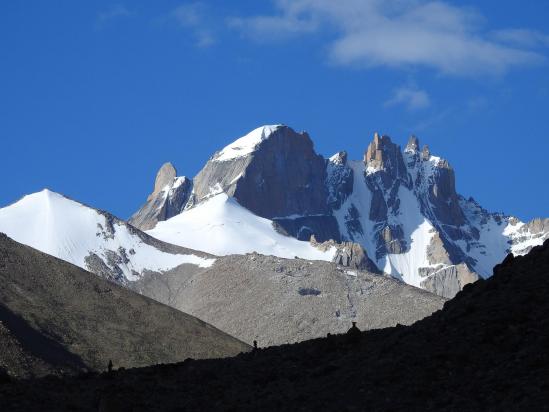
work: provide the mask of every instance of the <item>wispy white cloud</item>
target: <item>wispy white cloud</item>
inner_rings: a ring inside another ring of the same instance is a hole
[[[181,27],[190,31],[195,38],[195,44],[199,47],[207,47],[213,45],[216,41],[215,35],[208,22],[208,15],[206,5],[200,2],[182,4],[171,12],[171,15]]]
[[[131,15],[131,11],[124,6],[120,4],[116,4],[103,11],[98,13],[96,20],[96,27],[100,28],[110,21],[123,17],[127,17]]]
[[[520,47],[530,48],[549,47],[549,36],[541,32],[527,29],[508,29],[504,30],[499,30],[491,33],[493,39]]]
[[[251,39],[257,41],[268,41],[286,39],[295,35],[314,32],[318,29],[317,22],[310,20],[306,20],[300,19],[294,16],[259,16],[251,18],[230,17],[226,20],[229,27],[240,30],[245,35]]]
[[[410,66],[429,67],[445,74],[456,75],[502,74],[514,67],[535,64],[548,61],[542,53],[516,43],[497,41],[483,27],[484,17],[471,8],[457,7],[441,1],[411,0],[274,0],[279,13],[274,15],[232,18],[228,21],[230,26],[259,41],[316,33],[329,29],[335,34],[328,46],[329,56],[334,63],[344,65],[356,65],[364,67],[383,66],[395,67]]]
[[[431,103],[430,98],[426,91],[419,89],[415,87],[402,87],[394,90],[393,94],[384,104],[385,107],[389,107],[393,106],[402,105],[411,111],[422,109],[429,107]]]

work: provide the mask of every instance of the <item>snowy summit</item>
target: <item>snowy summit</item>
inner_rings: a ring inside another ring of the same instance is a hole
[[[247,156],[255,151],[256,147],[278,129],[281,125],[264,125],[252,131],[246,135],[236,140],[232,143],[223,148],[220,152],[216,153],[213,158],[214,161],[229,161],[238,158]]]

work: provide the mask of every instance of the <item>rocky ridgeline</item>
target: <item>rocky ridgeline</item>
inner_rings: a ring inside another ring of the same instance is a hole
[[[177,176],[171,163],[164,165],[158,173],[154,190],[143,207],[130,219],[130,223],[142,229],[149,229],[161,221],[195,207],[218,193],[225,193],[258,216],[270,219],[278,232],[308,242],[313,236],[316,242],[356,243],[378,268],[408,283],[450,298],[467,284],[481,277],[490,277],[492,267],[503,259],[508,252],[524,254],[549,236],[549,220],[536,220],[525,224],[512,217],[487,212],[472,199],[466,199],[456,192],[454,171],[446,160],[432,155],[427,146],[421,147],[418,137],[412,136],[403,151],[387,136],[376,134],[366,150],[362,161],[350,161],[346,152],[340,152],[326,160],[316,153],[308,133],[298,133],[286,126],[266,126],[251,133],[259,136],[252,148],[240,146],[240,139],[213,155],[194,179]]]

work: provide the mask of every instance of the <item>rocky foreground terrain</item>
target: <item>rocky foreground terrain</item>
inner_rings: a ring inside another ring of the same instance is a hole
[[[121,366],[131,367],[179,361],[189,357],[198,358],[209,358],[231,356],[250,349],[248,345],[198,319],[138,294],[68,263],[11,240],[5,234],[0,234],[0,370],[14,377],[27,377],[80,372],[84,370],[103,370],[110,360]]]
[[[494,269],[494,277],[467,286],[441,310],[411,326],[401,326],[373,331],[342,334],[295,344],[261,349],[232,358],[215,360],[187,360],[181,363],[97,374],[91,373],[71,378],[48,377],[38,380],[16,381],[5,378],[0,386],[0,410],[31,410],[35,409],[104,411],[175,410],[281,410],[468,411],[533,411],[549,410],[549,317],[549,240],[537,247],[524,257],[509,257]]]
[[[182,265],[167,272],[146,274],[139,281],[129,283],[128,287],[144,295],[197,317],[250,344],[256,339],[263,347],[297,342],[324,336],[328,333],[342,333],[347,330],[351,321],[355,321],[362,330],[383,328],[400,324],[409,325],[441,308],[446,300],[439,296],[408,285],[389,276],[337,265],[331,262],[289,259],[255,254],[220,256],[210,268],[201,268],[191,265]]]

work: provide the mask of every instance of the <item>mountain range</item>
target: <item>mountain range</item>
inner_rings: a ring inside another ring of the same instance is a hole
[[[403,150],[387,136],[374,135],[361,160],[349,160],[346,152],[339,152],[327,159],[316,153],[309,135],[281,125],[259,127],[215,153],[193,179],[178,175],[172,163],[164,163],[157,174],[153,190],[142,207],[127,221],[46,189],[0,209],[0,232],[4,232],[5,262],[22,250],[29,256],[6,268],[6,305],[0,321],[24,326],[30,333],[55,343],[63,362],[70,361],[66,368],[99,367],[110,355],[118,362],[135,366],[171,359],[161,349],[156,358],[127,359],[110,347],[135,344],[128,336],[123,345],[102,336],[79,336],[78,325],[94,322],[109,331],[108,317],[86,312],[90,302],[99,308],[102,297],[118,323],[150,337],[149,322],[170,326],[176,316],[201,319],[207,326],[229,334],[217,354],[235,353],[234,342],[259,343],[264,346],[284,344],[346,331],[352,321],[364,330],[411,324],[437,311],[468,284],[491,276],[493,268],[509,254],[524,255],[549,237],[549,219],[537,219],[526,223],[508,215],[487,212],[472,199],[456,194],[455,173],[447,161],[434,155],[413,136]],[[38,373],[58,367],[26,348],[28,336],[7,328],[0,343],[9,348],[21,347],[19,362],[30,362]],[[147,319],[142,314],[142,302],[154,302],[159,305]],[[120,308],[102,289],[124,294]],[[78,314],[70,318],[55,319],[60,307]],[[123,310],[134,305],[131,325],[125,323]],[[88,342],[98,353],[86,352],[73,342]],[[87,278],[93,290],[84,289],[77,277]],[[41,305],[26,308],[28,299]],[[187,352],[175,351],[178,360]],[[172,342],[187,338],[184,332]],[[68,262],[65,267],[52,257]],[[29,270],[24,262],[35,262]],[[144,318],[146,328],[138,328]]]
[[[257,128],[212,155],[203,168],[193,179],[178,175],[172,163],[165,163],[157,174],[153,190],[142,207],[127,222],[106,212],[91,208],[48,190],[26,196],[17,202],[0,210],[0,230],[16,240],[108,278],[122,283],[139,280],[145,272],[163,273],[185,263],[207,268],[214,263],[217,256],[255,252],[285,258],[332,261],[344,266],[385,273],[414,286],[451,299],[465,284],[491,276],[491,269],[509,253],[524,254],[549,236],[549,219],[536,219],[528,223],[504,214],[488,212],[472,199],[461,196],[455,190],[455,172],[447,161],[434,155],[413,135],[403,150],[388,137],[376,133],[361,160],[350,160],[344,150],[326,159],[315,152],[312,140],[306,132],[299,133],[284,124]]]
[[[350,244],[333,245],[323,252],[310,244],[278,233],[268,224],[263,224],[265,236],[270,232],[280,240],[280,249],[291,255],[293,244],[309,253],[308,258],[330,260],[333,254],[346,265],[320,260],[309,260],[256,254],[217,256],[160,241],[110,214],[92,208],[47,190],[25,197],[11,206],[0,210],[0,231],[5,231],[15,240],[67,261],[126,288],[194,316],[250,344],[256,339],[264,345],[279,344],[322,336],[329,332],[343,332],[351,321],[356,321],[365,329],[412,323],[428,315],[442,306],[444,299],[404,284],[389,276],[383,276],[372,270],[373,263]],[[245,210],[234,201],[225,197],[224,202],[231,204],[247,218],[260,219]],[[204,220],[223,227],[223,222],[215,222],[215,215],[206,215]]]
[[[215,153],[194,179],[178,176],[171,163],[165,163],[157,174],[154,189],[146,202],[128,221],[154,237],[175,244],[221,255],[254,251],[284,257],[296,256],[311,259],[333,260],[335,243],[347,242],[360,247],[378,269],[409,284],[451,298],[466,284],[491,275],[492,268],[509,253],[522,255],[549,237],[549,219],[536,219],[525,223],[514,217],[485,210],[474,199],[461,196],[456,192],[455,173],[448,161],[432,154],[427,146],[421,147],[417,137],[412,136],[403,150],[387,136],[374,135],[361,160],[350,160],[344,150],[326,159],[314,152],[313,142],[306,132],[298,133],[284,125],[262,126]]]

